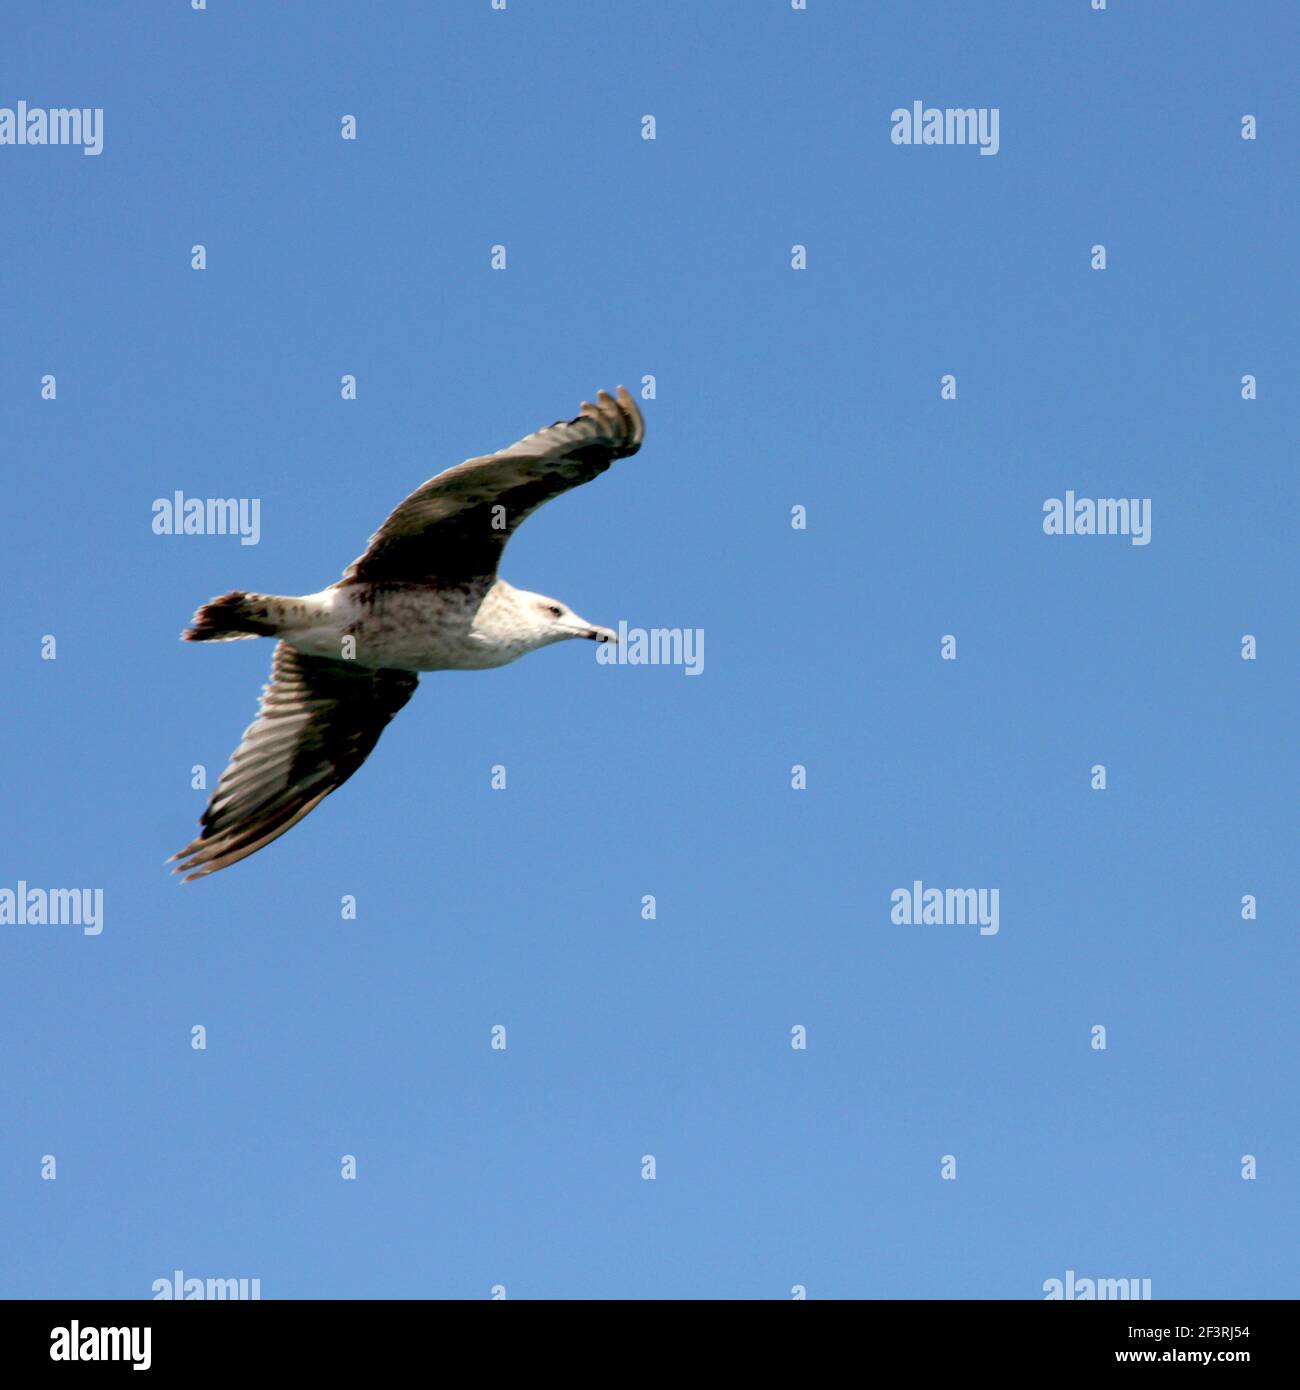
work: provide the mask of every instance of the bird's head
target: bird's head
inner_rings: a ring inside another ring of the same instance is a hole
[[[534,639],[539,646],[576,638],[591,640],[601,643],[618,641],[618,635],[613,630],[595,625],[578,615],[559,600],[539,594],[516,591],[519,606],[534,634]]]

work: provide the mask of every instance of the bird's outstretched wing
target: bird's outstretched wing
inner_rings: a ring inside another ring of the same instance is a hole
[[[304,655],[281,641],[274,652],[271,683],[264,688],[257,719],[246,731],[201,817],[202,834],[172,859],[181,861],[173,872],[186,873],[186,882],[216,871],[245,858],[287,831],[356,771],[375,746],[383,729],[414,693],[419,677],[407,671],[363,668],[349,662]]]
[[[496,453],[466,461],[434,477],[402,501],[373,536],[366,551],[345,572],[340,584],[367,582],[429,582],[455,584],[493,577],[509,535],[537,508],[554,497],[601,474],[617,459],[636,453],[643,439],[644,423],[633,397],[620,385],[616,398],[601,390],[595,404],[583,402],[580,414],[572,421],[555,423]]]

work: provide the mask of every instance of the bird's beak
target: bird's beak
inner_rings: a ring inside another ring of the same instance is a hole
[[[613,630],[596,625],[576,614],[570,613],[560,626],[566,637],[583,639],[604,643],[609,642],[618,643],[618,634]]]
[[[573,630],[573,635],[587,640],[591,640],[601,643],[611,642],[617,644],[619,640],[617,633],[610,629],[584,623]]]

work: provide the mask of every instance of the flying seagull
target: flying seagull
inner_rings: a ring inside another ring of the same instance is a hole
[[[501,666],[539,648],[572,638],[617,642],[616,633],[583,620],[560,601],[511,586],[496,575],[501,555],[513,530],[543,503],[607,470],[613,461],[637,453],[644,435],[644,423],[632,396],[620,385],[615,398],[603,391],[570,422],[557,422],[496,453],[468,460],[433,477],[398,505],[338,582],[321,592],[295,598],[233,591],[200,608],[182,638],[191,641],[226,641],[266,636],[279,637],[255,722],[245,731],[201,818],[201,835],[174,857],[187,883],[244,859],[289,830],[360,767],[390,720],[411,699],[421,671],[487,669]]]

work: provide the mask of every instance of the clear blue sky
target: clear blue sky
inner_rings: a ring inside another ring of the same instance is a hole
[[[0,886],[102,886],[105,928],[1,926],[0,1294],[148,1296],[160,1276],[260,1277],[263,1296],[589,1296],[1038,1297],[1050,1277],[1150,1277],[1155,1296],[1296,1296],[1296,694],[1297,8],[1289,3],[880,3],[508,1],[385,4],[79,3],[7,10],[0,105],[104,107],[104,151],[0,146],[6,830]],[[195,647],[176,639],[197,604],[230,588],[301,594],[333,581],[395,502],[432,473],[572,412],[584,395],[655,375],[643,452],[527,523],[502,571],[600,623],[703,628],[706,669],[596,666],[592,646],[563,644],[496,673],[430,675],[359,774],[287,837],[224,874],[181,888],[162,862],[191,837],[206,794],[189,786],[193,764],[216,776],[253,713],[271,644]],[[174,493],[261,498],[261,541],[153,535],[151,502]],[[1062,495],[1151,497],[1153,541],[1044,536],[1042,502]],[[912,104],[999,108],[1001,151],[892,145],[889,112]],[[890,924],[890,892],[912,884],[1000,889],[1000,930]]]

